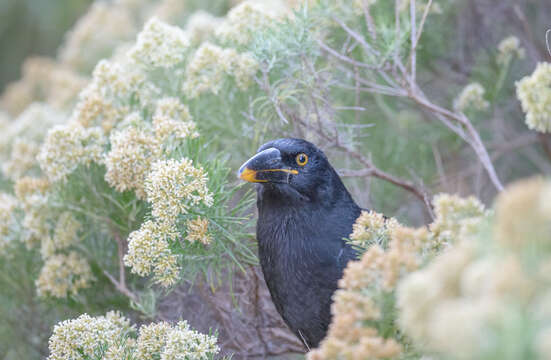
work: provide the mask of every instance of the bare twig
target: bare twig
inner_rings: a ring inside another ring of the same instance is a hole
[[[125,286],[124,286],[118,281],[109,273],[105,270],[103,272],[104,274],[111,282],[116,288],[117,290],[130,299],[135,302],[137,301],[137,296],[133,293]]]
[[[328,52],[331,55],[345,62],[355,66],[356,67],[360,67],[372,69],[373,69],[377,68],[374,66],[359,62],[347,56],[341,54],[327,45],[322,42],[321,40],[317,40],[317,41],[321,48]]]
[[[363,0],[363,10],[366,23],[370,34],[372,39],[375,40],[377,39],[376,28],[370,13],[369,5],[367,4],[367,0]]]
[[[551,56],[551,29],[550,29],[546,31],[546,44],[549,55]]]
[[[416,81],[416,40],[417,36],[416,27],[416,0],[410,0],[411,34],[411,68],[410,85],[413,89]]]
[[[275,94],[272,90],[270,86],[269,88],[270,92],[268,94],[271,100],[274,105],[276,112],[279,117],[284,123],[288,124],[289,122],[285,116],[283,114],[280,107],[280,103]],[[262,70],[263,75],[263,79],[262,79],[264,84],[269,82],[268,74],[266,70]]]
[[[358,106],[360,105],[360,84],[358,80],[359,76],[359,71],[358,67],[354,67],[355,85],[355,90],[354,88],[355,94],[355,105]],[[355,115],[355,120],[358,124],[360,119],[359,120],[360,114],[356,110]]]
[[[401,0],[395,0],[395,38],[398,39],[400,35],[400,28],[401,24],[400,23],[400,19],[399,4]],[[393,58],[398,58],[399,48],[397,45],[394,50]]]
[[[389,182],[410,192],[423,202],[425,201],[427,191],[423,189],[419,189],[415,184],[409,181],[402,179],[377,168],[367,157],[347,146],[342,144],[334,144],[335,147],[343,151],[360,162],[365,168],[361,170],[341,170],[341,176],[353,176],[357,177],[368,176],[373,176]]]
[[[379,52],[370,45],[367,42],[364,38],[364,37],[359,34],[351,29],[344,23],[339,19],[337,17],[333,16],[333,20],[336,22],[353,38],[369,53],[370,53],[375,56],[379,56],[380,54]]]
[[[103,273],[111,282],[116,288],[116,289],[131,300],[135,302],[138,300],[137,296],[127,287],[126,282],[125,273],[124,256],[126,249],[126,242],[120,235],[117,230],[113,230],[113,235],[117,243],[117,249],[119,264],[119,278],[118,280],[108,272],[104,269]]]
[[[419,90],[414,93],[410,93],[410,98],[422,106],[432,111],[444,124],[458,135],[472,147],[489,176],[492,182],[498,191],[503,191],[503,186],[496,172],[485,146],[476,130],[468,118],[462,113],[457,114],[434,104],[427,100],[424,94]],[[460,124],[457,126],[447,120],[451,120]]]
[[[423,16],[420,23],[418,33],[413,46],[413,49],[416,50],[420,40],[422,33],[423,33],[424,25],[428,16],[433,0],[429,0],[429,1],[424,11]]]

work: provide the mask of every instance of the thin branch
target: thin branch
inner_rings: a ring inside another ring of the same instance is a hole
[[[126,286],[122,286],[112,275],[105,270],[103,272],[104,274],[111,282],[116,288],[117,290],[130,299],[135,302],[137,301],[137,296],[129,290]]]
[[[378,84],[375,82],[367,80],[363,78],[357,73],[353,72],[344,66],[337,64],[338,69],[346,73],[350,78],[354,78],[356,82],[366,86],[369,88],[376,89],[382,93],[386,95],[397,97],[404,97],[408,96],[407,92],[401,88],[399,88],[397,84],[390,79],[385,79],[390,86]],[[355,89],[357,88],[347,85],[336,82],[334,84],[341,87],[346,88]],[[380,72],[388,76],[383,71]],[[366,91],[362,88],[359,90]]]
[[[400,21],[400,17],[399,4],[401,0],[395,0],[395,38],[398,39],[400,35],[400,28],[401,26]],[[399,48],[397,45],[394,50],[393,58],[397,58],[399,53]]]
[[[267,88],[271,91],[268,94],[271,100],[274,105],[276,112],[280,118],[284,123],[288,124],[289,122],[283,114],[279,105],[279,101],[270,87]],[[264,68],[262,71],[264,84],[269,84],[269,80],[267,71]]]
[[[354,90],[355,92],[355,104],[356,106],[360,106],[360,82],[358,81],[359,75],[359,71],[358,67],[354,67],[355,88]],[[356,123],[359,123],[360,119],[360,114],[357,112],[355,112],[355,119]]]
[[[376,67],[374,66],[359,62],[347,56],[341,54],[324,43],[320,40],[317,40],[319,46],[326,51],[331,55],[345,62],[355,66],[356,67],[360,67],[372,69],[376,69]]]
[[[416,50],[422,34],[423,33],[424,25],[428,16],[433,0],[429,0],[429,1],[424,11],[422,19],[420,24],[419,27],[418,33],[414,44],[413,49]]]
[[[422,97],[417,94],[411,94],[410,99],[436,116],[447,127],[462,138],[465,141],[469,141],[463,129],[459,126],[457,126],[448,120],[461,121],[461,119],[456,117],[456,115],[448,110],[434,104],[427,100],[424,96]]]
[[[482,141],[477,131],[467,117],[461,113],[457,114],[434,104],[427,100],[421,90],[418,90],[418,93],[410,93],[410,98],[422,106],[432,111],[438,118],[472,147],[486,170],[492,182],[498,191],[503,191],[503,186],[497,174],[483,142]],[[458,127],[446,120],[457,121],[462,127]]]
[[[136,295],[127,287],[126,282],[125,272],[124,257],[126,245],[126,241],[121,237],[118,231],[114,230],[113,235],[117,243],[118,256],[119,264],[119,278],[118,280],[108,272],[104,269],[103,273],[111,282],[116,288],[117,290],[136,303],[138,299]]]
[[[416,61],[416,53],[419,42],[421,37],[423,33],[424,26],[430,10],[433,0],[430,0],[425,8],[417,33],[417,35],[414,42],[412,40],[412,47],[410,55],[409,61],[412,65],[412,69],[413,71],[416,67],[416,63],[414,66],[414,61]],[[415,78],[416,71],[415,73],[414,71],[413,76]],[[412,26],[416,26],[414,22]],[[413,36],[413,31],[412,34]]]
[[[337,17],[333,16],[333,20],[339,24],[348,34],[364,47],[365,50],[375,56],[379,56],[381,54],[369,44],[367,42],[364,38],[364,37],[359,34],[351,29],[344,23],[339,19]]]
[[[360,153],[345,145],[339,144],[335,144],[335,147],[343,151],[360,162],[366,168],[358,171],[346,170],[342,171],[343,176],[354,176],[358,177],[365,176],[373,176],[389,182],[410,192],[426,204],[426,194],[427,192],[416,187],[414,183],[397,177],[378,168],[366,157]]]
[[[501,192],[504,188],[496,172],[490,157],[483,142],[482,141],[478,132],[474,127],[470,121],[463,113],[459,115],[465,120],[468,133],[469,133],[472,139],[469,143],[478,155],[479,159],[485,168],[492,182],[498,191]]]
[[[498,191],[503,190],[503,186],[497,174],[486,149],[477,131],[469,120],[464,114],[452,112],[430,102],[415,82],[414,63],[415,65],[415,54],[412,54],[412,75],[408,74],[406,69],[399,58],[395,57],[395,65],[402,74],[404,79],[404,88],[388,88],[366,80],[349,72],[349,74],[362,84],[368,86],[368,91],[394,96],[406,96],[434,114],[442,123],[459,136],[472,147],[486,170],[492,182]],[[348,29],[345,24],[339,23],[352,37],[360,36]],[[384,71],[379,71],[388,83],[390,80]],[[412,33],[415,33],[415,25],[412,21]]]
[[[411,83],[410,85],[413,89],[416,82],[416,40],[417,36],[416,27],[416,0],[410,0],[411,34],[411,74],[410,81]]]
[[[551,29],[550,29],[546,31],[546,37],[545,35],[546,40],[546,44],[549,55],[551,56]]]
[[[376,40],[377,38],[376,30],[374,22],[372,17],[370,13],[369,6],[367,3],[367,0],[363,0],[363,10],[365,19],[370,35],[373,40]]]
[[[351,36],[348,35],[341,48],[341,53],[346,53],[348,52],[348,48],[350,44],[351,40]]]

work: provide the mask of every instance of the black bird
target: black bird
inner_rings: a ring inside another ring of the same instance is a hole
[[[354,201],[323,152],[311,143],[301,139],[286,138],[271,141],[261,146],[256,154],[240,167],[238,174],[241,179],[257,183],[257,204],[258,210],[257,235],[261,267],[274,304],[286,323],[307,348],[315,348],[325,336],[331,320],[330,306],[331,299],[348,261],[356,258],[357,254],[343,239],[348,237],[352,231],[352,226],[362,210]]]

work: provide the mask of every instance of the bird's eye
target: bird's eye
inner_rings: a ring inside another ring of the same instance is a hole
[[[303,166],[307,164],[308,160],[308,156],[306,154],[302,153],[296,156],[296,161],[298,165]]]

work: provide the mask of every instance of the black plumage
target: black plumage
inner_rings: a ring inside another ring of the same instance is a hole
[[[361,211],[322,151],[312,144],[302,139],[279,139],[267,143],[260,147],[257,153],[240,168],[239,174],[242,179],[257,183],[257,203],[258,211],[257,234],[260,262],[273,302],[287,325],[309,348],[317,347],[326,334],[331,318],[330,307],[331,299],[348,261],[355,258],[357,254],[344,240],[352,231],[352,226]]]

